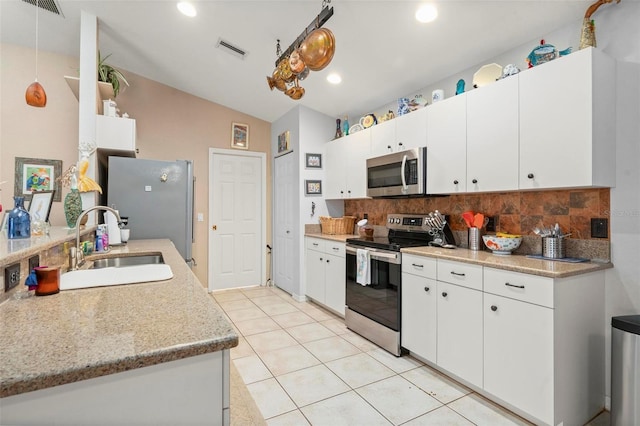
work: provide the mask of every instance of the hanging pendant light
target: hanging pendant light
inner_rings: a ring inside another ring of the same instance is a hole
[[[38,28],[39,24],[38,20],[39,14],[39,0],[36,0],[36,74],[35,81],[31,84],[28,87],[25,94],[26,103],[31,106],[36,107],[46,107],[47,97],[45,91],[41,84],[38,81]]]

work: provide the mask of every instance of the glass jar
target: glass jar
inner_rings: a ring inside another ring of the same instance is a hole
[[[30,238],[31,234],[31,226],[29,213],[24,209],[24,197],[18,196],[14,196],[15,208],[9,212],[7,224],[7,234],[9,239],[19,239]]]

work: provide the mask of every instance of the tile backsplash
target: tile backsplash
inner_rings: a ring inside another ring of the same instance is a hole
[[[592,253],[590,258],[609,258],[609,238],[591,238],[591,218],[610,218],[610,188],[586,189],[467,194],[438,197],[390,199],[368,199],[346,200],[344,214],[355,216],[360,220],[366,212],[370,224],[384,226],[387,213],[426,213],[437,210],[449,217],[450,226],[458,235],[466,233],[466,226],[460,214],[470,209],[475,213],[480,212],[487,216],[495,218],[496,230],[533,237],[531,241],[536,242],[535,235],[532,231],[534,227],[552,226],[557,222],[564,233],[571,233],[569,244],[576,247],[597,247],[597,253]],[[588,249],[586,253],[581,250],[577,252],[586,254],[592,251]],[[535,253],[538,248],[532,248],[531,252]]]

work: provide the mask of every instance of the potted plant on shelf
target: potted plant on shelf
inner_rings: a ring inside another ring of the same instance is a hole
[[[114,97],[118,97],[117,96],[120,90],[120,86],[121,82],[128,86],[130,86],[123,74],[117,69],[108,64],[104,63],[106,59],[112,55],[110,54],[102,58],[100,52],[98,52],[98,81],[109,83],[111,84],[114,92]]]

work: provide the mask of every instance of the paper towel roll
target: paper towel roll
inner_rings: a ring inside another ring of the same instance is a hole
[[[106,211],[104,214],[104,220],[107,225],[107,230],[109,238],[109,244],[112,245],[120,244],[122,243],[120,234],[120,230],[116,216],[112,212]]]

